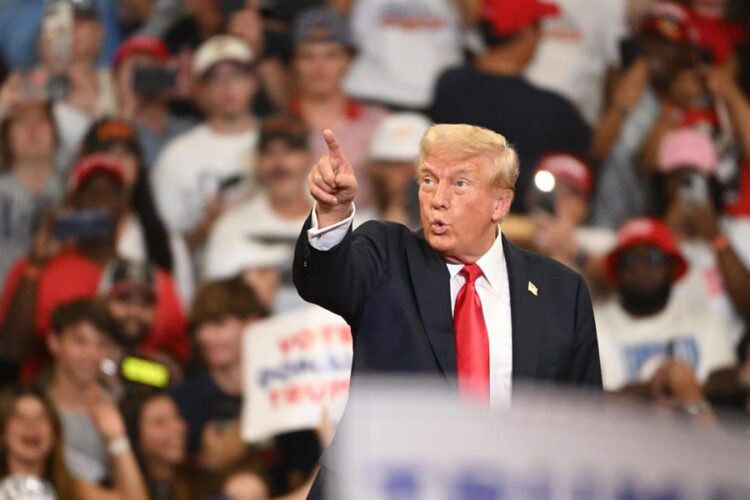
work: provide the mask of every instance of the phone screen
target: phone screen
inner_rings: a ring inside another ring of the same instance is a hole
[[[134,72],[132,85],[135,93],[142,94],[149,94],[165,92],[174,89],[177,79],[177,73],[175,69],[158,66],[152,67],[137,67]]]
[[[684,203],[694,205],[702,205],[708,203],[709,199],[708,184],[706,179],[699,172],[691,172],[681,179],[678,189],[678,195]]]
[[[111,216],[107,210],[93,209],[87,209],[85,210],[76,210],[63,213],[58,216],[53,227],[53,234],[56,239],[61,240],[75,239],[84,240],[104,240],[112,236],[113,224]]]

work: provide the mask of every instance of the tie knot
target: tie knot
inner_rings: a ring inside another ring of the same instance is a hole
[[[466,265],[462,268],[461,273],[466,279],[468,283],[474,283],[478,277],[482,276],[483,273],[480,267],[475,263],[473,264]]]

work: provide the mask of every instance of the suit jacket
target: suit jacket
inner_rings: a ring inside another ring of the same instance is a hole
[[[301,297],[342,316],[351,326],[354,340],[352,378],[364,373],[392,373],[441,374],[451,386],[457,387],[456,370],[456,352],[451,305],[449,273],[444,259],[427,244],[421,231],[413,232],[401,224],[375,221],[365,223],[355,231],[350,231],[341,243],[327,251],[318,251],[309,245],[307,233],[312,221],[308,218],[297,242],[293,268],[294,283]],[[508,271],[512,324],[512,376],[514,381],[528,379],[602,388],[595,323],[588,288],[580,275],[554,260],[516,247],[503,236],[503,247]],[[537,287],[537,295],[529,291],[530,281]]]
[[[350,230],[342,242],[328,251],[319,251],[310,246],[307,234],[312,222],[309,217],[297,242],[293,266],[294,283],[301,297],[343,317],[351,326],[353,338],[352,392],[356,391],[358,377],[362,374],[390,374],[403,373],[440,376],[457,391],[456,351],[450,292],[450,275],[444,259],[428,245],[421,231],[413,232],[401,224],[376,221],[367,222],[354,231]],[[508,271],[512,325],[512,377],[513,381],[536,380],[601,389],[602,383],[595,324],[588,288],[580,275],[554,260],[516,247],[503,237],[503,247]],[[529,291],[529,281],[537,287],[537,295]],[[325,454],[321,463],[331,469]]]

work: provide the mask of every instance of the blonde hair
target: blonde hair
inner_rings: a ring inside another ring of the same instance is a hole
[[[418,170],[423,164],[425,158],[429,156],[438,157],[451,161],[464,161],[471,158],[484,157],[491,161],[494,170],[491,182],[496,187],[514,190],[515,183],[519,174],[519,159],[516,151],[503,135],[482,127],[465,124],[437,124],[429,128],[422,138],[420,144],[420,155],[417,162]]]

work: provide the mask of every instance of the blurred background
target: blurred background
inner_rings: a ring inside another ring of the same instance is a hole
[[[0,372],[4,394],[0,411],[0,491],[73,498],[235,499],[304,498],[321,450],[329,443],[336,423],[319,403],[314,418],[253,442],[241,439],[255,409],[243,370],[252,355],[263,363],[265,354],[243,348],[243,331],[256,325],[287,325],[305,306],[290,281],[294,243],[313,205],[305,184],[308,171],[326,150],[321,130],[332,128],[358,175],[357,221],[388,220],[419,228],[415,166],[421,136],[432,123],[470,123],[504,134],[519,152],[521,167],[513,209],[501,229],[515,243],[553,258],[583,274],[593,295],[606,399],[643,406],[702,428],[723,429],[728,419],[748,429],[750,413],[750,1],[739,0],[369,0],[0,0]]]

